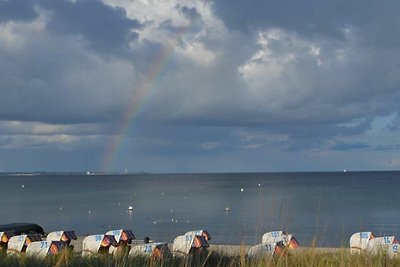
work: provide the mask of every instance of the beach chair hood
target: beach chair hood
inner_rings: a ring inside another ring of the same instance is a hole
[[[113,235],[91,235],[86,237],[83,241],[82,250],[82,256],[88,256],[94,254],[92,253],[97,253],[103,248],[107,250],[108,250],[110,246],[117,246],[117,243]]]
[[[184,234],[187,236],[190,235],[194,236],[198,235],[196,236],[204,236],[205,240],[207,241],[211,240],[211,237],[207,230],[192,230],[194,231],[190,231]]]
[[[18,236],[14,236],[9,239],[7,252],[10,254],[20,253],[21,252],[25,252],[26,249],[29,244],[36,241],[41,241],[41,239],[39,235],[16,235]]]
[[[295,237],[291,234],[289,234],[285,231],[272,231],[265,233],[262,237],[262,243],[268,244],[272,243],[283,242],[283,245],[288,248],[293,249],[298,248],[299,244]]]
[[[65,243],[62,241],[36,241],[38,242],[33,242],[28,245],[26,251],[26,255],[29,256],[41,258],[45,258],[48,255],[54,255],[58,254],[61,249],[65,247]]]
[[[118,229],[120,230],[112,230],[107,232],[106,235],[113,235],[117,243],[123,242],[128,243],[132,243],[130,242],[136,238],[131,230],[122,229]]]
[[[359,232],[354,234],[353,234],[350,239],[350,244],[351,252],[354,252],[364,250],[367,248],[370,241],[371,240],[375,238],[373,233],[371,232]]]
[[[262,243],[274,243],[278,242],[283,241],[285,236],[287,236],[287,233],[284,231],[273,231],[265,233],[262,237]]]
[[[77,238],[74,231],[55,231],[49,233],[46,238],[47,241],[61,241],[69,243],[72,240],[76,240]]]

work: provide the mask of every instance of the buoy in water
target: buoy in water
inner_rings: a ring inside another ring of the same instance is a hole
[[[229,212],[231,209],[228,207],[226,207],[225,210],[227,212]]]
[[[132,212],[133,211],[133,207],[131,206],[129,206],[128,209],[129,212]]]

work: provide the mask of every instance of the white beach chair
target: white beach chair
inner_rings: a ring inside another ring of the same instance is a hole
[[[49,233],[46,238],[46,241],[60,241],[64,242],[67,246],[70,246],[72,240],[77,240],[77,236],[76,236],[74,231],[55,231]]]
[[[262,243],[265,244],[269,244],[274,243],[283,242],[283,244],[286,248],[293,249],[297,248],[299,246],[298,242],[294,236],[295,235],[289,234],[285,231],[272,231],[265,233],[262,237]]]
[[[14,236],[10,238],[8,244],[7,253],[11,255],[18,255],[25,252],[29,244],[36,241],[41,241],[41,240],[40,236],[35,234],[36,235],[20,235]]]
[[[96,255],[99,253],[108,253],[110,247],[115,245],[116,247],[117,243],[113,235],[91,235],[86,237],[83,241],[82,248],[82,256],[84,257]]]
[[[183,235],[176,237],[173,242],[173,253],[180,253],[184,255],[189,255],[191,252],[203,250],[209,247],[209,245],[204,235],[196,235],[196,231],[190,231]]]
[[[168,246],[168,243],[163,242],[159,242],[157,243],[149,243],[135,246],[131,247],[131,248],[129,252],[129,256],[141,256],[152,257],[157,259],[161,259],[169,257],[171,254],[171,252]]]
[[[118,229],[120,230],[112,230],[107,232],[106,235],[113,235],[117,243],[117,247],[113,247],[113,246],[109,248],[109,253],[115,255],[117,254],[122,255],[124,254],[126,249],[130,247],[126,246],[131,243],[135,238],[135,237],[132,231],[130,230],[122,229]]]
[[[372,240],[375,238],[373,233],[371,232],[360,232],[353,234],[350,239],[350,248],[351,253],[359,253],[366,250],[371,240]]]
[[[376,237],[368,242],[367,248],[365,250],[366,252],[374,254],[383,253],[390,255],[388,256],[393,256],[398,253],[397,252],[398,242],[395,237],[396,236],[385,236],[381,237]]]
[[[37,241],[29,244],[26,249],[26,255],[32,257],[40,258],[44,258],[48,255],[54,255],[58,254],[61,250],[67,246],[65,242],[61,241]]]
[[[266,257],[270,257],[276,254],[279,255],[283,253],[285,249],[285,247],[282,241],[278,242],[270,243],[263,243],[250,247],[250,248],[248,252],[248,257],[251,259],[256,259]]]

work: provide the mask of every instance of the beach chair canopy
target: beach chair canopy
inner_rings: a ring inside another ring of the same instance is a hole
[[[65,242],[69,244],[71,240],[76,240],[77,238],[74,231],[55,231],[49,233],[46,238],[47,241],[61,241]]]
[[[112,230],[107,232],[106,235],[113,235],[117,243],[123,242],[126,243],[132,243],[130,242],[136,238],[131,230],[124,229],[120,229],[118,230]]]
[[[9,239],[7,252],[11,254],[23,252],[25,252],[28,245],[33,242],[37,241],[41,241],[41,239],[39,235],[35,234],[33,235],[20,235],[14,236]]]
[[[200,235],[195,235],[194,231],[192,232],[188,232],[189,234],[176,237],[173,243],[173,252],[178,252],[186,254],[189,254],[192,249],[206,248],[210,246],[209,245],[204,236]]]
[[[36,241],[38,242],[33,242],[28,245],[26,249],[26,255],[29,256],[35,257],[44,258],[48,255],[55,255],[59,253],[61,249],[63,249],[66,245],[66,243],[62,241]]]
[[[283,241],[286,236],[287,236],[287,232],[283,231],[273,231],[265,233],[262,237],[262,243],[274,243],[278,242]]]
[[[352,252],[359,251],[367,249],[368,245],[370,241],[371,240],[375,238],[373,233],[371,232],[359,232],[354,234],[353,234],[350,239],[350,247]]]
[[[265,233],[262,237],[262,243],[270,244],[271,243],[283,242],[283,245],[288,248],[293,249],[298,247],[299,246],[298,242],[294,236],[295,235],[289,234],[285,231],[272,231]]]
[[[207,232],[209,231],[203,230],[192,230],[194,231],[190,231],[186,233],[185,232],[185,236],[190,236],[188,235],[194,236],[198,235],[199,236],[204,236],[206,241],[212,240],[211,239],[211,237],[209,233]]]
[[[248,257],[252,259],[264,257],[268,256],[272,256],[275,254],[279,254],[283,253],[285,247],[282,241],[278,242],[272,243],[262,243],[254,246],[249,249],[248,253]]]
[[[0,225],[0,232],[7,232],[11,234],[12,236],[16,235],[29,234],[36,234],[45,235],[45,233],[42,227],[36,224],[30,223],[11,223],[13,224],[8,224]]]
[[[163,243],[149,243],[141,245],[135,246],[133,246],[129,252],[129,256],[149,256],[157,258],[162,258],[170,255],[171,253],[167,243],[161,242]]]
[[[112,246],[117,246],[117,243],[113,235],[91,235],[86,237],[83,241],[82,250],[82,256],[86,256],[91,255],[94,253],[99,253],[101,250],[108,251],[109,247]]]

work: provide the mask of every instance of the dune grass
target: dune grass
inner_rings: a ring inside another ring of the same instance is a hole
[[[101,255],[94,257],[84,258],[75,253],[67,252],[54,256],[49,256],[43,260],[26,257],[22,255],[18,257],[14,256],[7,256],[4,254],[0,256],[0,266],[21,266],[25,267],[48,266],[55,266],[59,267],[68,266],[93,267],[102,266],[115,266],[119,267],[136,266],[164,267],[168,266],[175,267],[214,267],[218,266],[225,267],[254,267],[275,266],[279,267],[296,266],[302,266],[306,267],[313,266],[355,266],[359,267],[380,266],[400,266],[400,258],[390,258],[384,254],[373,255],[365,254],[352,255],[346,250],[342,250],[338,252],[320,252],[316,249],[307,249],[299,251],[287,253],[282,256],[267,257],[254,260],[250,260],[244,255],[238,255],[230,256],[221,254],[216,252],[212,252],[199,256],[187,258],[172,258],[161,261],[143,257],[125,257],[114,258],[109,255]]]

